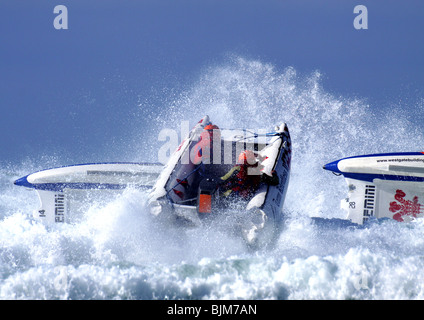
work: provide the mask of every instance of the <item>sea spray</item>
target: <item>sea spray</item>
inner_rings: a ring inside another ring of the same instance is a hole
[[[424,219],[405,224],[394,221],[371,221],[367,226],[357,227],[339,223],[345,214],[338,206],[347,191],[345,181],[321,169],[324,163],[351,155],[379,152],[420,151],[423,140],[420,124],[413,121],[423,116],[419,105],[394,105],[384,109],[367,103],[365,96],[357,99],[348,98],[326,91],[322,74],[325,70],[301,74],[293,66],[282,69],[261,61],[232,56],[225,62],[206,68],[189,89],[166,99],[167,103],[153,106],[145,113],[151,120],[151,128],[140,128],[150,139],[147,147],[140,140],[140,149],[151,150],[150,157],[161,147],[156,134],[163,128],[177,129],[182,121],[196,122],[206,114],[220,127],[240,127],[271,130],[284,121],[288,124],[293,142],[292,173],[284,209],[287,219],[276,246],[270,251],[247,252],[240,242],[211,227],[190,230],[170,229],[151,218],[147,210],[147,191],[128,190],[120,197],[100,203],[88,203],[85,216],[74,224],[45,227],[32,218],[32,212],[39,207],[36,193],[12,185],[13,179],[46,167],[46,161],[28,162],[0,170],[0,298],[5,299],[424,299],[422,268]]]

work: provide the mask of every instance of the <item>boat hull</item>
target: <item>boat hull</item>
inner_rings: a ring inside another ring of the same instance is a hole
[[[403,153],[389,153],[365,155],[345,158],[326,164],[323,168],[339,175],[343,175],[348,185],[348,197],[341,202],[341,207],[349,212],[347,218],[353,222],[363,224],[371,218],[388,218],[403,222],[424,216],[424,154],[420,152],[407,152]]]
[[[30,174],[15,181],[15,185],[21,186],[33,189],[37,192],[41,205],[39,209],[34,213],[34,217],[46,224],[51,224],[76,221],[87,209],[89,205],[96,201],[103,203],[120,194],[124,190],[128,188],[147,189],[151,189],[159,174],[163,167],[161,164],[139,163],[96,163],[90,164],[73,165],[43,170]]]

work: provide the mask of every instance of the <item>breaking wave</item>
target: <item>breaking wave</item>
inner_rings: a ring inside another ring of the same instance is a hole
[[[363,98],[346,98],[326,91],[320,70],[300,75],[293,66],[281,69],[265,62],[233,56],[223,63],[206,68],[188,90],[167,98],[162,105],[143,111],[153,125],[144,133],[155,141],[160,130],[185,121],[196,122],[206,114],[221,127],[243,127],[254,130],[273,130],[274,126],[287,122],[293,142],[292,174],[284,208],[287,219],[275,249],[249,253],[240,242],[212,228],[183,231],[165,229],[151,221],[146,209],[147,192],[129,189],[122,195],[105,203],[89,203],[83,220],[75,224],[45,227],[31,218],[39,200],[34,192],[13,186],[12,180],[37,170],[57,165],[57,160],[9,165],[0,169],[0,299],[420,299],[424,298],[423,249],[424,220],[419,220],[406,224],[389,221],[373,221],[365,227],[356,227],[342,222],[345,215],[338,203],[346,194],[345,181],[321,169],[323,164],[347,156],[378,152],[419,151],[424,139],[419,124],[408,116],[411,111],[421,115],[422,105],[394,105],[383,108],[371,105]],[[152,150],[159,148],[159,141],[143,147]]]

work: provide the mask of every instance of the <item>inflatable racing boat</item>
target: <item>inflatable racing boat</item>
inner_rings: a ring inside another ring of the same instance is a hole
[[[223,129],[211,124],[209,117],[205,116],[195,126],[172,155],[159,176],[150,194],[149,203],[151,213],[158,217],[162,216],[175,222],[193,226],[199,225],[216,217],[228,215],[239,215],[239,226],[246,243],[254,245],[268,243],[273,235],[277,231],[283,215],[282,209],[289,181],[291,154],[291,144],[290,135],[286,124],[277,127],[275,132],[260,134],[241,129]],[[256,160],[251,163],[249,175],[256,176],[259,183],[250,189],[250,197],[232,196],[228,200],[228,193],[234,191],[226,189],[227,179],[235,167],[239,169],[239,155],[247,151],[253,153]]]
[[[424,216],[424,152],[407,152],[405,153],[390,153],[355,156],[341,159],[324,165],[324,169],[331,171],[337,175],[343,175],[348,185],[348,198],[341,200],[341,205],[348,213],[347,219],[358,224],[362,224],[371,218],[388,218],[403,222]]]
[[[70,223],[78,221],[87,210],[92,203],[106,203],[115,197],[120,195],[126,188],[135,188],[144,190],[151,189],[164,166],[160,164],[142,163],[94,163],[90,164],[73,165],[43,170],[25,176],[16,180],[15,185],[26,187],[37,192],[41,205],[39,209],[34,213],[33,217],[47,225],[58,223]]]

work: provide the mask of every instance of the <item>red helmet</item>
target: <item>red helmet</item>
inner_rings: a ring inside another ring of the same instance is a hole
[[[252,150],[246,150],[239,154],[238,161],[241,164],[254,164],[258,161],[257,160]]]

